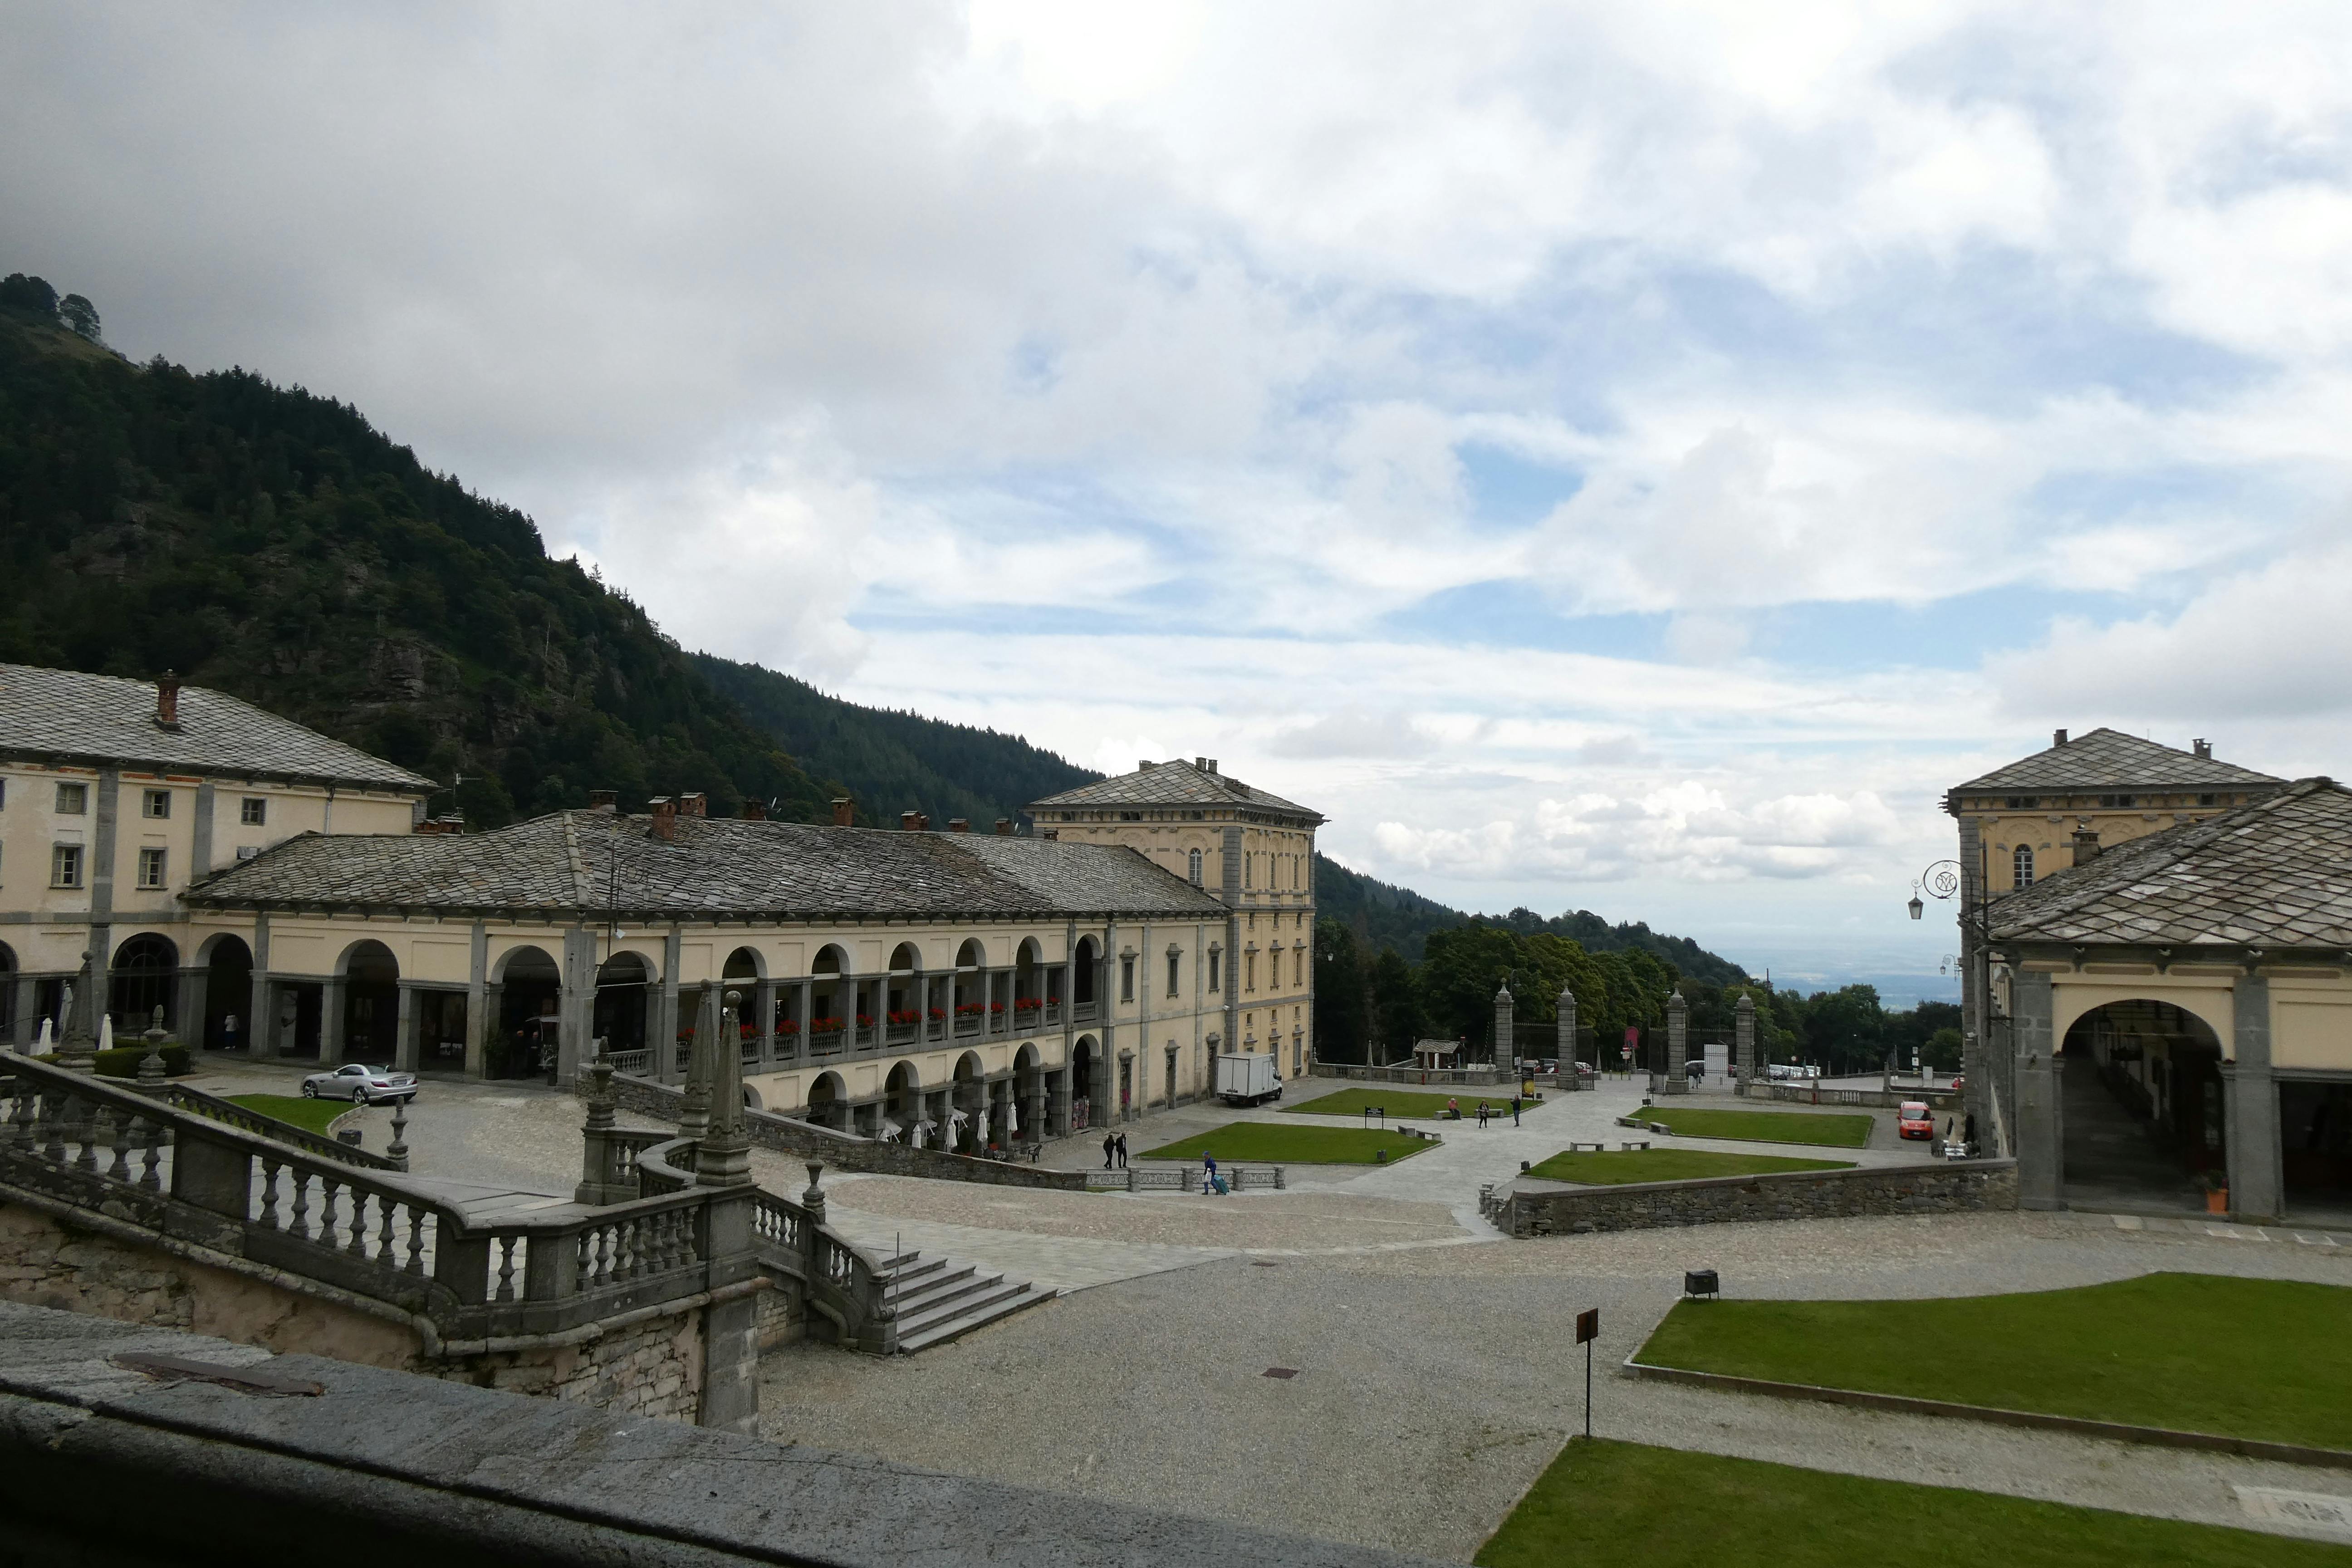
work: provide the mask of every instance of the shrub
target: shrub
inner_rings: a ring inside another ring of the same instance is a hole
[[[120,1079],[136,1079],[141,1060],[148,1054],[144,1043],[136,1046],[121,1047],[95,1053],[95,1069],[99,1075]],[[189,1050],[175,1040],[167,1040],[161,1048],[167,1076],[183,1076],[194,1070]],[[41,1053],[37,1059],[54,1065],[60,1063],[61,1056],[57,1052]]]

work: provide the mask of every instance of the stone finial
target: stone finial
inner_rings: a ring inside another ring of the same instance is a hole
[[[80,970],[67,990],[65,1031],[58,1047],[61,1067],[83,1073],[94,1073],[98,1035],[92,1022],[95,996],[91,952],[82,952]]]
[[[408,1114],[409,1100],[405,1098],[394,1100],[391,1126],[392,1139],[386,1149],[386,1156],[395,1162],[398,1169],[404,1172],[408,1171],[410,1151],[404,1136],[410,1120]]]
[[[806,1164],[811,1182],[802,1195],[801,1204],[814,1223],[821,1225],[825,1221],[825,1195],[819,1184],[819,1177],[824,1167],[822,1163],[812,1162]]]
[[[163,1026],[163,1007],[158,1004],[152,1010],[151,1026],[144,1036],[147,1049],[137,1068],[137,1086],[143,1093],[159,1094],[164,1087],[167,1074],[162,1048],[168,1037]]]
[[[744,1112],[738,1020],[741,992],[727,990],[718,1036],[712,1055],[708,1123],[696,1152],[697,1184],[707,1186],[740,1186],[751,1184],[748,1131]]]
[[[682,1095],[680,1136],[697,1141],[709,1131],[714,1054],[718,1026],[717,1013],[718,998],[715,987],[705,986],[701,993],[689,1051],[688,1080]]]

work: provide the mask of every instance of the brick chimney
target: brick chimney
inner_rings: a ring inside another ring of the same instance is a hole
[[[918,831],[920,820],[919,814],[913,810],[907,810],[900,813],[899,825],[902,831]]]
[[[928,814],[917,813],[916,827],[918,831],[929,831]]]
[[[743,820],[753,821],[766,821],[766,811],[764,803],[753,798],[747,797],[741,804],[740,816]]]
[[[1149,758],[1139,761],[1138,771],[1150,771],[1156,766],[1155,763]]]
[[[2068,731],[2064,728],[2058,728],[2053,731],[2053,748],[2062,747],[2068,743]]]
[[[412,832],[415,834],[453,836],[462,834],[464,829],[462,814],[449,813],[439,817],[421,820],[413,825]]]
[[[617,810],[617,792],[613,790],[597,789],[589,791],[589,810],[603,815],[614,815]]]
[[[655,797],[648,802],[652,836],[664,842],[674,843],[676,839],[677,803],[669,797]]]
[[[2080,868],[2097,858],[2101,852],[2100,836],[2096,830],[2086,827],[2078,827],[2072,834],[2072,843],[2074,867]]]
[[[1219,763],[1217,759],[1212,758],[1206,760],[1205,771],[1212,775],[1218,773],[1219,770]]]
[[[156,679],[156,707],[153,721],[157,728],[169,731],[177,731],[181,728],[178,711],[181,682],[175,672],[167,670]]]
[[[688,792],[681,795],[678,800],[678,811],[680,815],[696,817],[707,817],[707,795],[702,792]]]
[[[2192,752],[2194,756],[2201,760],[2211,760],[2212,754],[2210,740],[2200,738],[2192,741]]]
[[[854,799],[850,797],[836,797],[832,800],[833,826],[845,827],[854,826]]]
[[[951,817],[948,823],[948,832],[961,834],[968,833],[970,826],[968,819],[961,817]]]
[[[1013,832],[1013,824],[1011,818],[997,818],[994,823],[994,833],[999,836],[1012,836]]]

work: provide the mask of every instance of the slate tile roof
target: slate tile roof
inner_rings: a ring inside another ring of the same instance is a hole
[[[1992,941],[2352,949],[2352,792],[2326,778],[2300,780],[2275,795],[2212,817],[2128,841],[2091,861],[2000,900],[1991,908]]]
[[[432,791],[434,782],[219,691],[184,685],[179,693],[177,732],[159,729],[153,721],[157,695],[152,682],[22,665],[0,664],[0,753],[94,765],[117,764],[150,771],[315,781],[399,791]]]
[[[511,911],[520,914],[614,910],[639,918],[793,918],[898,916],[1089,917],[1139,915],[1223,920],[1223,904],[1127,847],[1001,836],[812,826],[787,823],[678,817],[674,844],[652,837],[649,818],[574,810],[479,834],[449,836],[299,836],[192,887],[186,900],[198,905]]]
[[[2203,789],[2274,786],[2284,781],[2267,774],[2103,727],[1953,787],[1953,793],[2007,791],[2119,791],[2158,788]]]
[[[1069,807],[1235,805],[1300,816],[1318,825],[1326,819],[1308,808],[1180,758],[1147,766],[1135,772],[1078,787],[1032,804],[1027,810],[1041,820],[1052,820],[1042,814]]]

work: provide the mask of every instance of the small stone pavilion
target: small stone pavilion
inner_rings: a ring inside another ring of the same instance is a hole
[[[2011,1032],[2000,1101],[2019,1163],[2020,1201],[2027,1206],[2210,1207],[2252,1221],[2352,1215],[2352,792],[2326,778],[2306,778],[2234,808],[2103,847],[2094,833],[2074,839],[2064,871],[2008,893],[1990,907],[1991,1012]]]

